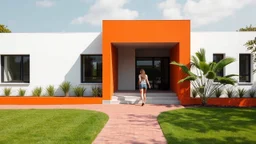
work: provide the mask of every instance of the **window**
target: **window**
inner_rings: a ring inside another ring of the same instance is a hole
[[[102,55],[82,55],[81,58],[81,82],[84,83],[101,83],[102,81]]]
[[[29,83],[30,79],[30,59],[29,55],[2,55],[1,58],[1,81],[4,83]]]
[[[219,63],[218,62],[223,59],[224,59],[224,54],[213,54],[213,62]],[[217,73],[217,76],[219,76],[223,77],[224,75],[224,69],[223,69]]]
[[[239,82],[251,82],[251,54],[240,54],[239,57]]]

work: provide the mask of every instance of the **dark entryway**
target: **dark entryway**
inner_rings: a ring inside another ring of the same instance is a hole
[[[136,78],[135,83],[136,81],[136,89],[139,89],[138,84],[138,76],[140,72],[140,69],[144,69],[149,78],[149,82],[150,82],[152,88],[150,89],[155,90],[169,90],[170,88],[170,84],[169,80],[170,75],[169,64],[169,57],[136,57]]]

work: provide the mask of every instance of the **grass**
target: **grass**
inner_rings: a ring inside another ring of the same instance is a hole
[[[57,144],[88,144],[93,142],[93,141],[104,126],[108,120],[108,116],[105,114],[100,112],[83,110],[36,110],[33,109],[29,110],[0,110],[0,144]]]
[[[187,108],[185,109],[175,110],[161,113],[158,117],[158,121],[167,140],[169,144],[256,144],[256,109],[232,108]]]

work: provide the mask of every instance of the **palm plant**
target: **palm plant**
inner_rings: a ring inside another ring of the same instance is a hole
[[[247,47],[247,51],[248,49],[254,56],[254,62],[256,62],[256,36],[254,40],[249,40],[243,45]],[[253,71],[255,74],[256,70],[256,69],[254,69]]]
[[[83,96],[86,89],[86,88],[79,86],[77,86],[73,88],[74,92],[76,96],[81,97]]]
[[[197,95],[197,92],[194,88],[192,91],[192,95],[194,99]]]
[[[42,87],[37,87],[33,89],[32,92],[32,96],[37,96],[38,97],[42,95]]]
[[[13,89],[9,88],[4,88],[4,95],[6,96],[10,96],[11,94],[11,90]]]
[[[67,81],[64,81],[60,86],[60,87],[64,93],[66,95],[64,96],[69,96],[69,92],[71,88],[71,83]]]
[[[249,92],[250,97],[253,98],[255,96],[256,90],[252,89],[250,89]]]
[[[26,90],[25,89],[21,89],[21,87],[18,91],[18,96],[24,96],[26,92]]]
[[[230,98],[234,95],[234,90],[231,88],[230,88],[226,90],[226,93],[229,99]]]
[[[246,91],[244,88],[240,89],[242,88],[238,88],[237,92],[240,98],[241,98],[245,95]]]
[[[200,49],[200,51],[196,52],[194,57],[193,55],[192,57],[191,64],[191,68],[194,68],[196,71],[196,73],[192,72],[189,67],[183,64],[178,63],[174,61],[170,63],[170,64],[178,66],[182,69],[182,71],[188,75],[188,76],[178,81],[180,82],[177,83],[181,83],[186,81],[190,81],[192,85],[193,89],[195,89],[200,97],[202,101],[202,105],[206,105],[207,103],[208,98],[212,96],[215,92],[217,89],[221,88],[226,85],[233,85],[237,82],[236,81],[233,77],[239,75],[233,74],[227,75],[222,77],[217,75],[218,72],[231,63],[232,63],[236,60],[233,58],[228,57],[221,60],[217,63],[215,62],[211,62],[207,63],[204,49]]]
[[[53,85],[49,85],[46,89],[48,97],[49,96],[54,96],[55,92],[55,87]]]
[[[223,91],[223,90],[219,88],[215,90],[215,96],[218,98],[222,95]]]

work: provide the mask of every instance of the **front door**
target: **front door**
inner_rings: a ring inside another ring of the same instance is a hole
[[[144,69],[149,78],[149,82],[150,82],[152,88],[150,89],[155,90],[169,90],[170,86],[169,85],[169,74],[170,76],[169,69],[169,58],[167,57],[137,57],[136,60],[136,85],[136,89],[139,89],[138,82],[138,76],[140,72],[140,69]]]

